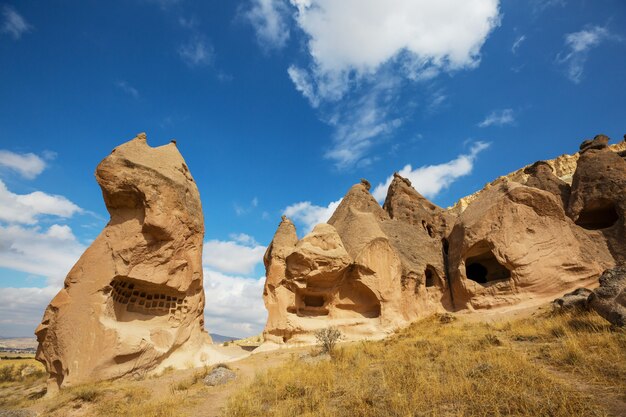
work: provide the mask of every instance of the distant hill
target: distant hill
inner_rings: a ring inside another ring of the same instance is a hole
[[[239,339],[237,337],[233,337],[210,333],[210,335],[214,343],[217,344],[223,343],[228,341],[237,340]]]

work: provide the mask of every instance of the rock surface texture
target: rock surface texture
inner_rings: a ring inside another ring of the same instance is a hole
[[[548,301],[566,291],[595,284],[602,272],[626,261],[626,161],[622,155],[626,144],[608,145],[609,138],[600,135],[581,144],[579,153],[533,164],[501,178],[447,210],[438,207],[419,194],[407,179],[395,174],[382,208],[369,192],[370,184],[365,179],[350,189],[326,224],[318,225],[302,239],[298,239],[294,224],[284,216],[265,256],[266,276],[264,298],[269,314],[264,336],[271,343],[311,343],[316,330],[330,326],[337,326],[347,339],[378,338],[423,316],[438,312],[487,309]],[[623,307],[623,288],[618,295],[612,286],[596,300],[610,300],[612,312]]]
[[[599,280],[600,286],[594,290],[588,299],[589,307],[593,309],[599,314],[614,325],[620,327],[626,326],[626,267],[623,266],[605,271]]]
[[[50,375],[49,393],[58,388],[91,381],[143,374],[170,366],[177,367],[214,362],[222,358],[210,348],[210,337],[204,329],[203,311],[205,300],[203,289],[202,252],[204,225],[201,204],[197,187],[174,142],[154,149],[147,144],[145,134],[141,134],[132,140],[118,147],[97,166],[96,175],[111,220],[68,274],[63,288],[50,303],[36,332],[39,344],[36,358],[44,364]]]

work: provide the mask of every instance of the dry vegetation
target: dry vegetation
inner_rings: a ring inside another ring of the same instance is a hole
[[[574,315],[544,316],[497,324],[467,323],[438,318],[422,321],[384,341],[352,344],[339,349],[332,360],[310,364],[292,362],[258,376],[255,382],[232,397],[223,415],[230,417],[242,416],[399,416],[450,415],[502,416],[515,415],[540,416],[598,416],[625,412],[626,390],[626,335],[621,331],[612,331],[605,321],[592,312]]]
[[[65,390],[55,399],[42,398],[46,380],[35,360],[0,361],[0,375],[12,375],[0,383],[0,408],[31,408],[47,416],[131,416],[154,417],[216,415],[219,405],[211,395],[216,390],[226,393],[221,401],[230,398],[222,413],[226,417],[246,416],[493,416],[516,415],[539,416],[585,416],[626,415],[626,332],[615,330],[594,313],[580,313],[555,316],[543,313],[529,318],[492,324],[476,323],[446,315],[421,321],[383,341],[352,343],[336,346],[333,355],[310,361],[295,353],[280,366],[258,374],[252,383],[232,382],[226,387],[207,387],[201,381],[210,369],[169,372],[139,381],[125,380],[97,383]],[[21,377],[24,366],[37,366],[37,372]]]

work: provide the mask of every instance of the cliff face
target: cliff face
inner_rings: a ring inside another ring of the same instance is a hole
[[[348,339],[380,337],[423,316],[437,312],[494,308],[514,305],[525,301],[547,299],[579,286],[593,284],[604,270],[624,261],[626,242],[626,162],[623,156],[626,143],[608,146],[608,138],[600,136],[581,145],[581,152],[535,163],[495,181],[479,192],[463,199],[448,211],[436,206],[418,193],[408,180],[395,174],[382,208],[370,194],[368,181],[363,181],[350,189],[327,224],[320,225],[298,242],[294,225],[284,217],[266,256],[267,280],[263,296],[270,316],[264,332],[266,340],[278,343],[311,342],[315,331],[330,325],[339,327]]]

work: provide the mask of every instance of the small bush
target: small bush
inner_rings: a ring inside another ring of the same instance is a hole
[[[327,353],[331,355],[334,353],[334,349],[336,344],[343,336],[341,332],[337,328],[333,327],[329,327],[324,329],[321,329],[315,332],[315,337],[319,346],[320,346],[322,353]]]
[[[0,382],[13,382],[15,379],[15,369],[13,365],[7,365],[9,366],[0,367]]]

